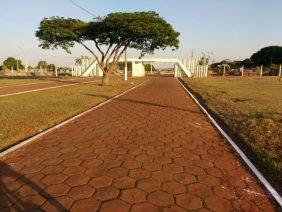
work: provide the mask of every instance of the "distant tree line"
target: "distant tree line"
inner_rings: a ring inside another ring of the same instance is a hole
[[[2,62],[4,63],[0,66],[0,70],[7,71],[12,69],[16,71],[23,70],[25,69],[24,64],[23,66],[22,61],[13,57],[8,57],[7,59]],[[26,67],[29,69],[27,70],[36,69],[40,69],[53,72],[55,69],[56,68],[54,64],[49,64],[45,61],[39,61],[35,67],[30,67],[32,66]]]
[[[228,74],[234,74],[239,73],[242,66],[246,69],[255,71],[260,69],[260,66],[263,65],[265,75],[277,75],[279,70],[279,66],[282,65],[282,46],[271,46],[263,48],[262,49],[255,53],[249,58],[240,61],[236,61],[224,60],[223,61],[211,64],[210,69],[219,74],[222,74],[223,70],[223,65],[226,65]]]

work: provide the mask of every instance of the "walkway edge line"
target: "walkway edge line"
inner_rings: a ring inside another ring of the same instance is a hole
[[[91,80],[93,81],[83,82],[76,82],[65,85],[56,86],[44,88],[34,89],[35,90],[30,90],[19,92],[7,94],[0,95],[0,97],[4,97],[17,95],[22,94],[34,92],[40,91],[53,89],[58,88],[70,86],[77,85],[81,83],[82,84],[87,84],[98,81],[99,80]]]
[[[264,186],[271,195],[277,202],[280,206],[281,208],[282,206],[282,198],[279,194],[272,186],[267,180],[260,172],[255,166],[248,158],[245,154],[237,145],[231,138],[219,125],[216,121],[209,113],[194,96],[184,85],[181,81],[177,78],[178,81],[184,89],[196,103],[200,108],[207,116],[212,122],[214,125],[219,131],[226,139],[228,141],[243,160],[248,167],[249,167],[259,180]]]
[[[37,134],[36,134],[29,138],[19,143],[14,145],[7,149],[1,152],[0,153],[0,157],[2,157],[9,153],[10,153],[20,148],[38,138],[48,133],[65,125],[78,118],[108,103],[117,98],[142,85],[148,81],[149,81],[149,79],[121,93],[116,95],[111,98],[96,105],[82,112],[63,121],[41,132]]]

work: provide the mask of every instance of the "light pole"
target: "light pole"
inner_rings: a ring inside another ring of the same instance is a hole
[[[23,52],[25,59],[25,66],[26,78],[28,75],[28,68],[27,55],[27,50],[26,52],[23,48],[19,47],[19,49]]]
[[[126,48],[124,54],[125,52],[125,62],[124,75],[124,80],[128,80],[128,74],[127,76],[128,72],[127,61],[127,51]]]

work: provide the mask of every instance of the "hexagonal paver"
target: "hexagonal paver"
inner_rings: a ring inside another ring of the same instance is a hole
[[[208,196],[212,194],[212,192],[211,188],[203,184],[197,183],[193,183],[195,184],[188,185],[188,192],[192,194],[197,196],[202,197]]]
[[[83,174],[79,174],[77,175],[73,175],[68,178],[65,182],[65,184],[69,185],[70,186],[78,186],[87,184],[87,183],[89,180],[91,178]]]
[[[202,203],[201,199],[197,197],[187,193],[183,194],[180,194],[176,196],[176,204],[177,204],[182,207],[188,210],[197,209],[201,208],[202,207]]]
[[[173,174],[170,173],[166,171],[154,171],[156,172],[152,172],[152,178],[156,179],[162,182],[173,180],[174,177]]]
[[[212,196],[207,198],[206,197],[205,201],[207,208],[209,208],[215,211],[227,211],[231,210],[231,205],[229,201],[224,199]]]
[[[119,190],[117,188],[113,187],[103,187],[105,188],[101,188],[97,189],[94,195],[94,198],[100,201],[104,201],[113,199],[117,197],[119,193]]]
[[[135,186],[135,181],[136,183],[135,179],[128,177],[119,177],[121,178],[116,178],[114,181],[113,186],[115,186],[117,188],[122,189],[131,188]]]
[[[162,168],[162,164],[160,164],[156,162],[144,162],[142,167],[145,169],[146,169],[150,171],[154,171],[161,170]]]
[[[157,207],[147,202],[145,203],[138,203],[133,205],[131,209],[132,212],[157,212],[159,211]]]
[[[127,212],[129,211],[130,205],[118,199],[114,200],[108,201],[102,204],[100,211],[103,212],[116,212],[118,209],[118,212]]]
[[[209,175],[200,175],[202,176],[198,176],[198,180],[199,182],[208,186],[213,186],[220,185],[221,183],[219,178]]]
[[[130,170],[129,176],[137,180],[144,179],[144,178],[148,178],[150,175],[150,171],[140,168],[138,169]]]
[[[49,199],[43,204],[42,209],[45,211],[68,211],[71,206],[72,205],[74,201],[70,198],[65,196],[62,196],[60,197]]]
[[[162,165],[171,163],[172,161],[172,159],[167,157],[157,157],[153,160],[156,162],[162,164]]]
[[[73,159],[67,159],[62,162],[61,165],[65,167],[75,166],[79,166],[82,162],[82,160],[77,159],[79,158],[75,158]]]
[[[104,175],[106,172],[106,168],[102,166],[97,166],[99,167],[95,167],[87,169],[84,173],[88,176],[93,177],[98,177]]]
[[[72,175],[81,174],[87,169],[81,166],[75,166],[73,167],[65,167],[63,171],[64,174],[69,176]]]
[[[161,188],[161,184],[159,180],[152,178],[147,178],[149,179],[144,179],[139,181],[137,185],[137,187],[147,192],[150,192],[155,191]]]
[[[98,188],[107,187],[111,185],[113,180],[111,177],[105,176],[100,176],[102,177],[97,177],[90,180],[89,185],[91,185],[95,187],[96,188]]]
[[[174,200],[172,195],[165,192],[160,191],[156,191],[147,195],[149,196],[147,197],[148,201],[155,205],[163,207],[166,206],[172,205],[174,204]]]
[[[174,181],[170,181],[168,182],[164,182],[162,185],[162,190],[169,193],[174,194],[178,194],[186,192],[186,189],[185,185],[182,184]]]
[[[93,187],[86,185],[81,185],[83,186],[79,186],[71,188],[67,195],[68,196],[73,199],[76,200],[84,199],[89,198],[94,194],[95,190]]]
[[[47,185],[51,185],[63,183],[67,178],[67,176],[63,174],[51,174],[46,176],[40,181],[44,184]]]
[[[26,211],[30,210],[35,209],[43,205],[46,201],[46,199],[40,195],[31,195],[33,196],[29,196],[21,198],[21,207],[25,209]]]
[[[19,197],[23,198],[21,197],[31,196],[29,195],[34,195],[41,191],[44,188],[39,188],[41,190],[38,190],[38,188],[34,188],[32,185],[25,184],[27,185],[24,185],[16,191],[16,193]]]
[[[63,196],[63,195],[67,194],[67,193],[70,189],[70,187],[62,183],[61,184],[53,185],[46,187],[45,192],[49,194],[50,196],[55,197]]]
[[[64,167],[60,165],[48,165],[50,166],[46,166],[42,171],[42,173],[46,174],[46,175],[50,174],[54,174],[61,173],[63,171]]]
[[[144,162],[152,162],[153,161],[153,157],[149,155],[146,154],[142,154],[135,157],[136,162],[137,161]]]
[[[71,211],[98,211],[98,210],[100,206],[100,202],[92,198],[90,198],[81,200],[75,202],[71,208]]]
[[[128,170],[133,169],[140,168],[142,166],[142,162],[136,161],[125,161],[122,166],[125,168],[130,169]]]
[[[87,168],[91,168],[99,166],[103,164],[103,161],[98,159],[90,159],[92,160],[84,161],[82,164],[82,166]]]
[[[111,169],[107,172],[108,176],[115,178],[122,177],[122,176],[126,176],[128,172],[127,169],[120,167],[116,167],[118,168],[113,168]]]
[[[175,206],[171,206],[164,208],[163,209],[164,212],[184,212],[188,211],[178,206],[174,205]]]
[[[178,173],[174,175],[174,179],[178,182],[184,184],[190,184],[196,182],[196,177],[192,175],[185,173]]]
[[[183,167],[175,164],[165,164],[163,167],[163,171],[167,172],[172,174],[177,173],[183,172]]]
[[[120,167],[122,163],[122,161],[108,159],[104,159],[103,166],[107,167],[108,169],[118,167]]]
[[[260,210],[253,202],[239,199],[237,200],[232,201],[233,205],[234,208],[240,211],[246,211],[259,212]]]
[[[205,170],[199,167],[193,165],[191,166],[186,166],[185,168],[185,172],[189,173],[189,174],[198,176],[203,175],[205,174]]]
[[[121,198],[122,200],[131,204],[143,202],[146,200],[146,195],[147,195],[144,191],[134,188],[133,189],[129,189],[122,191]]]

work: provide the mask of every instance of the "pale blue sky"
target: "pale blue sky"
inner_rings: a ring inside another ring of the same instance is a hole
[[[84,7],[89,9],[93,14],[102,15],[116,11],[145,11],[152,10],[156,11],[169,22],[173,25],[175,29],[181,33],[180,40],[180,49],[174,52],[168,50],[161,52],[156,52],[156,57],[188,57],[191,53],[191,49],[195,49],[198,57],[202,51],[213,51],[215,60],[227,59],[244,59],[264,46],[273,45],[282,45],[282,29],[281,25],[282,15],[282,0],[74,0]],[[29,63],[33,65],[39,60],[46,60],[57,65],[70,65],[74,62],[74,57],[87,53],[82,47],[76,46],[73,50],[72,56],[60,50],[53,51],[49,50],[41,50],[38,46],[39,43],[34,35],[40,22],[43,17],[55,16],[72,17],[81,19],[86,21],[91,20],[91,16],[74,5],[68,0],[0,0],[0,63],[8,56],[15,56],[23,60],[23,54],[19,47],[28,50]],[[130,50],[130,56],[137,56],[136,52]]]

